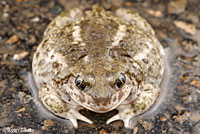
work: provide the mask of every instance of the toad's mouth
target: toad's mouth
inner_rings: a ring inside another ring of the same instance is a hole
[[[76,93],[70,93],[72,99],[83,107],[90,110],[94,112],[101,113],[105,113],[114,109],[117,107],[129,96],[131,89],[127,87],[124,87],[126,88],[115,93],[110,97],[102,98],[104,97],[96,97],[89,95],[85,93],[81,93],[81,95],[76,95]]]

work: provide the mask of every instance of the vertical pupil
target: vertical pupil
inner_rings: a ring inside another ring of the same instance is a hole
[[[116,84],[117,88],[121,88],[122,86],[126,81],[125,76],[122,74],[121,73],[119,77],[116,81]]]
[[[125,83],[125,79],[123,77],[119,80],[123,83]]]
[[[76,83],[77,87],[78,86],[81,84],[81,80],[77,80]]]
[[[117,84],[116,82],[118,88],[120,88],[122,84],[123,83],[119,80],[117,80]]]
[[[86,86],[85,82],[84,84],[83,82],[80,86],[81,89],[84,90]]]
[[[80,86],[81,84],[82,82],[83,84],[83,79],[79,76],[78,75],[75,81],[76,85],[76,86]]]
[[[86,85],[86,84],[83,79],[79,76],[78,76],[75,81],[77,87],[78,87],[83,90],[85,89]]]
[[[125,83],[126,79],[125,81],[125,77],[122,73],[119,78],[119,80],[123,83]]]

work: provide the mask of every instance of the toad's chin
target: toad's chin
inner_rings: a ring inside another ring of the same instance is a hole
[[[71,96],[74,101],[75,101],[83,107],[92,111],[99,113],[105,113],[114,109],[120,105],[130,94],[131,90],[132,89],[127,87],[129,86],[125,87],[121,90],[115,93],[110,97],[104,98],[106,97],[95,97],[90,95],[86,93],[82,93],[82,95],[76,96],[78,95],[73,95]]]

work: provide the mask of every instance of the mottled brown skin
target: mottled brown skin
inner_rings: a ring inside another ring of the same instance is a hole
[[[112,110],[116,108],[119,110],[119,114],[108,120],[107,123],[120,119],[124,121],[126,127],[130,127],[129,122],[130,118],[144,112],[155,103],[159,91],[158,86],[162,78],[164,67],[164,63],[162,57],[164,54],[163,48],[155,37],[154,32],[149,24],[137,14],[124,9],[119,9],[115,15],[102,9],[101,7],[95,6],[92,10],[83,13],[80,9],[76,9],[63,13],[53,20],[46,30],[44,36],[44,38],[34,55],[33,62],[33,74],[37,85],[40,90],[39,95],[40,99],[47,108],[56,115],[66,118],[71,120],[75,127],[77,127],[76,118],[91,123],[92,122],[80,114],[78,110],[85,108],[95,112],[104,113]],[[85,82],[87,86],[83,91],[74,82],[79,75]],[[116,87],[116,81],[122,73],[126,77],[126,82],[119,88]],[[126,108],[129,112],[125,111]]]

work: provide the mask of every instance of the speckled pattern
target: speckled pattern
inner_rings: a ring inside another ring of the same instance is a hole
[[[164,69],[164,51],[160,43],[156,38],[153,30],[147,22],[136,13],[122,8],[117,10],[115,14],[104,10],[101,6],[95,5],[92,10],[84,12],[77,8],[61,14],[52,21],[44,33],[44,39],[37,49],[34,56],[32,65],[33,69],[33,75],[36,83],[39,89],[39,97],[43,104],[52,112],[56,115],[63,117],[70,120],[77,129],[77,119],[93,124],[93,122],[80,114],[78,111],[85,108],[95,112],[104,113],[116,109],[120,112],[106,122],[109,123],[119,119],[124,121],[124,126],[128,128],[130,127],[129,121],[132,117],[143,113],[153,105],[159,93],[159,85],[163,75]],[[76,81],[80,81],[77,86]]]
[[[165,48],[165,56],[170,72],[165,68],[164,78],[161,84],[160,89],[159,97],[154,105],[142,115],[138,116],[134,116],[130,121],[130,126],[134,129],[129,129],[125,128],[123,122],[119,120],[108,124],[105,122],[117,114],[119,110],[114,110],[104,113],[93,112],[86,109],[80,110],[80,114],[94,122],[91,124],[78,120],[78,128],[74,129],[71,122],[65,119],[57,118],[41,111],[41,106],[32,93],[30,81],[27,76],[27,72],[32,72],[32,65],[33,55],[44,37],[44,32],[51,21],[63,11],[68,11],[73,8],[80,7],[81,11],[91,9],[92,5],[97,2],[90,0],[50,0],[52,1],[44,0],[31,1],[25,0],[1,0],[0,3],[0,90],[0,133],[18,132],[27,131],[25,132],[44,133],[89,134],[141,134],[145,133],[152,134],[156,134],[160,133],[167,134],[196,134],[200,133],[200,72],[200,27],[199,15],[200,9],[200,1],[196,0],[155,0],[149,1],[139,0],[135,1],[131,0],[117,0],[99,1],[101,6],[115,14],[117,9],[125,8],[138,13],[150,23],[155,32],[155,35]]]

